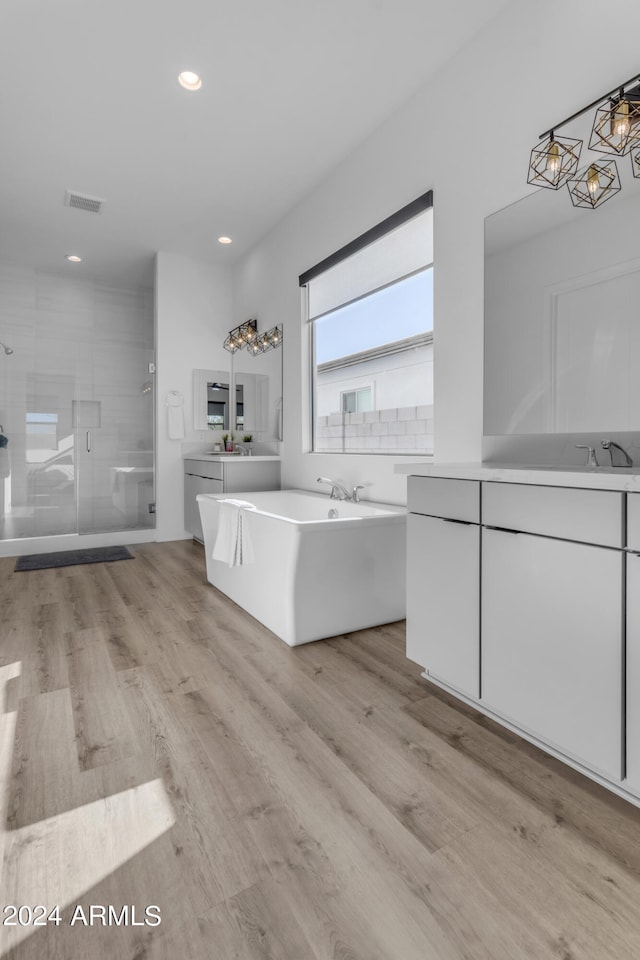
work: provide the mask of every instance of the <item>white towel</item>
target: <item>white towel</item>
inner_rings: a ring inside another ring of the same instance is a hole
[[[247,501],[234,499],[219,500],[219,515],[217,536],[211,558],[226,563],[230,567],[255,563],[255,556],[245,513],[249,510],[255,510],[256,506]]]
[[[168,435],[169,439],[182,439],[185,435],[183,407],[168,406]]]
[[[169,439],[183,439],[185,435],[184,412],[183,410],[184,400],[183,394],[179,391],[174,390],[167,392],[166,399],[166,403],[168,411],[168,417],[167,426]]]

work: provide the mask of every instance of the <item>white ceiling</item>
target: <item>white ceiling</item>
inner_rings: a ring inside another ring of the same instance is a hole
[[[75,270],[78,275],[149,279],[154,251],[161,250],[229,263],[243,254],[344,157],[465,44],[505,4],[503,0],[111,0],[2,0],[0,7],[0,262],[25,263],[48,271]],[[103,214],[95,215],[63,206],[66,188],[106,199]],[[176,82],[177,73],[185,68],[201,74],[204,84],[198,93],[187,93]],[[84,263],[73,268],[62,259],[66,253],[80,253]],[[233,237],[234,244],[224,249],[216,240],[221,233]]]

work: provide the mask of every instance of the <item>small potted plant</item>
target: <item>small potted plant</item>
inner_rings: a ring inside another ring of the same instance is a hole
[[[227,450],[229,438],[229,434],[225,432],[222,436],[222,442],[224,451],[226,452]]]
[[[245,434],[242,439],[243,445],[245,445],[247,449],[248,454],[252,456],[252,446],[253,438],[251,434]]]

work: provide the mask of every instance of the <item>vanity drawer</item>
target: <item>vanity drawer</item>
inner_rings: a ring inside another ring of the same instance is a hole
[[[223,463],[212,461],[207,461],[192,459],[186,459],[184,462],[184,468],[185,474],[189,474],[205,478],[223,480],[223,471],[224,467]]]
[[[623,492],[531,485],[484,481],[482,495],[482,516],[484,525],[548,536],[556,538],[620,548],[624,543],[623,518]]]
[[[640,493],[627,493],[627,545],[630,550],[640,552]]]
[[[480,481],[416,476],[408,476],[408,510],[414,513],[475,523],[480,521]]]

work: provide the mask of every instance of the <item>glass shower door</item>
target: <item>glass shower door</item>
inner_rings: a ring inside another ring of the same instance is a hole
[[[5,481],[4,538],[35,537],[77,533],[76,497],[77,477],[72,411],[76,390],[76,379],[73,373],[28,372],[24,378],[24,392],[11,407],[7,425],[10,456],[10,475]]]
[[[94,329],[92,342],[87,347],[86,363],[81,365],[90,375],[80,381],[76,417],[76,445],[78,468],[78,529],[81,534],[150,528],[154,526],[153,411],[153,375],[149,373],[149,364],[153,359],[153,317],[150,291],[121,290],[96,284],[94,290]]]
[[[153,377],[148,366],[154,358],[153,291],[144,287],[124,289],[114,284],[44,274],[32,268],[0,267],[0,340],[10,348],[0,351],[0,433],[8,440],[0,442],[0,539],[10,539],[142,529],[154,527],[154,457]]]

